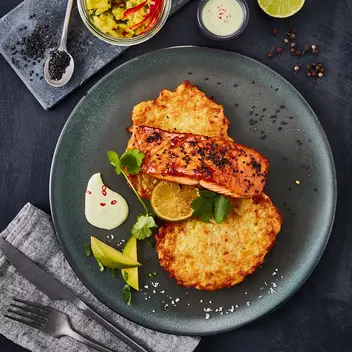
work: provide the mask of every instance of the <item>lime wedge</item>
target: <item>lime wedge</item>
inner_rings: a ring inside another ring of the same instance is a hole
[[[280,18],[285,18],[293,15],[299,11],[303,6],[306,0],[258,0],[258,3],[262,10],[270,16]]]
[[[121,270],[123,278],[124,278],[127,284],[133,288],[138,291],[139,289],[138,267],[134,267],[136,268],[125,269]],[[133,236],[132,235],[126,244],[123,250],[123,254],[128,256],[132,259],[136,260],[137,262],[137,238]]]
[[[137,261],[122,253],[116,249],[108,245],[103,242],[92,236],[91,239],[91,247],[93,254],[96,259],[99,259],[104,266],[109,268],[118,269],[131,268],[141,266]]]

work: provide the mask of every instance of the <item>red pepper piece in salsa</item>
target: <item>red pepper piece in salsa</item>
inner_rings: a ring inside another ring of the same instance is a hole
[[[129,28],[132,30],[134,30],[138,28],[143,24],[146,23],[150,18],[150,22],[152,22],[154,20],[152,19],[158,18],[158,16],[161,10],[163,0],[153,0],[155,1],[151,1],[148,13],[146,15],[140,22]],[[150,25],[150,23],[149,24],[147,27],[148,29],[144,30],[141,34],[147,31],[147,30],[151,28]]]
[[[145,1],[138,5],[128,9],[124,12],[123,18],[125,18],[130,15],[134,13],[139,11],[141,9],[146,5],[148,0],[145,0]]]

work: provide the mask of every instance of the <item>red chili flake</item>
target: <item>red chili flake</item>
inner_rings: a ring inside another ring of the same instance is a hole
[[[87,193],[88,194],[92,194],[92,192],[88,190]]]
[[[114,205],[118,202],[116,200],[112,200],[111,203],[111,205]]]
[[[104,203],[100,203],[100,206],[104,207],[106,204]]]
[[[106,187],[104,184],[102,187],[102,195],[105,196],[107,195],[106,188]]]

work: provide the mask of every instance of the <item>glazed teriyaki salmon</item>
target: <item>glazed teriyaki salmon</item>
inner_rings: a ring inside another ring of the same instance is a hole
[[[197,186],[235,198],[249,198],[261,193],[265,184],[268,172],[269,163],[267,159],[255,150],[236,143],[228,139],[196,135],[189,133],[174,133],[155,128],[143,126],[137,126],[134,132],[135,136],[134,147],[146,154],[140,169],[143,173],[157,179],[184,184]]]

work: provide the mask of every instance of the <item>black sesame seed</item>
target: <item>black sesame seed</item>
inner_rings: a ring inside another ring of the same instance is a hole
[[[238,88],[238,84],[234,84],[235,89],[237,86]]]
[[[66,70],[70,63],[70,57],[67,52],[63,51],[61,51],[55,50],[51,55],[48,66],[48,70],[49,72],[50,78],[56,81],[60,80],[66,71]]]
[[[285,105],[281,104],[283,105],[280,105],[280,109],[285,109]]]

